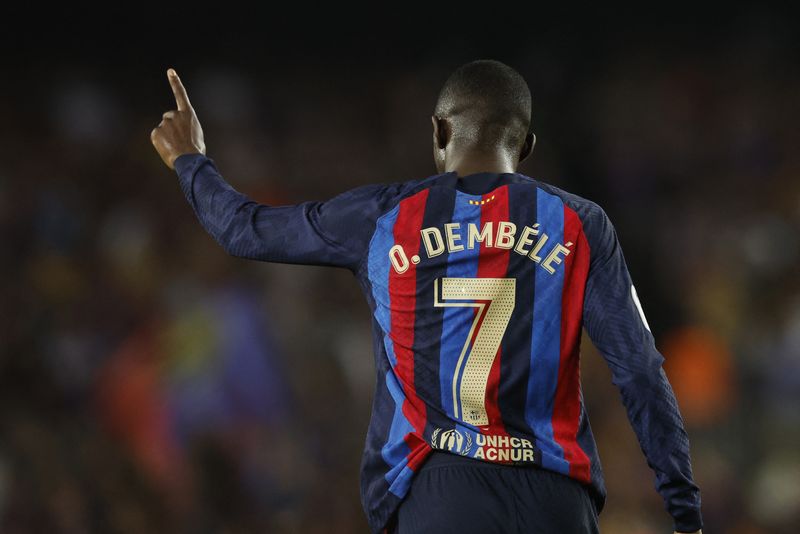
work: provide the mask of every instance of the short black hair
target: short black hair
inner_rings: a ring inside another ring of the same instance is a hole
[[[530,90],[524,78],[514,69],[498,60],[482,59],[464,64],[451,74],[440,91],[434,112],[437,117],[451,119],[454,126],[453,136],[467,140],[479,147],[489,148],[500,146],[517,149],[522,146],[526,136],[531,130],[531,120],[532,102]]]

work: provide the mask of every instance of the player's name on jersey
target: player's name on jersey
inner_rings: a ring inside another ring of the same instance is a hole
[[[499,221],[495,227],[494,222],[490,221],[483,224],[480,228],[474,223],[463,224],[458,222],[444,224],[444,228],[428,227],[420,230],[421,242],[420,252],[424,251],[428,259],[447,253],[452,254],[474,249],[482,244],[488,248],[507,249],[526,257],[551,274],[556,273],[556,266],[562,263],[563,259],[571,253],[572,242],[563,243],[557,242],[553,243],[548,235],[541,231],[539,223],[524,226],[518,231],[517,225],[508,221]],[[395,244],[389,251],[389,258],[394,270],[399,274],[406,272],[412,263],[419,264],[422,259],[420,255],[414,254],[409,257],[401,244]]]

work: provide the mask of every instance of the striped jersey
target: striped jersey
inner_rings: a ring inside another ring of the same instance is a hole
[[[677,530],[701,529],[700,496],[692,477],[688,440],[680,413],[626,265],[616,232],[606,213],[593,202],[519,173],[477,173],[462,177],[453,171],[406,182],[360,186],[326,201],[310,201],[290,206],[270,206],[253,201],[226,183],[212,160],[202,154],[185,154],[174,161],[182,190],[204,228],[231,255],[264,261],[345,267],[356,275],[372,312],[376,384],[361,466],[361,500],[372,532],[381,532],[408,491],[413,478],[434,448],[487,462],[538,466],[584,482],[601,510],[606,499],[602,470],[582,396],[579,367],[581,333],[583,327],[608,363],[629,418]]]

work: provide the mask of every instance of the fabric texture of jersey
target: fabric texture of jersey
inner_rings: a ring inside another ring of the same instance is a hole
[[[519,173],[476,173],[462,178],[453,171],[407,182],[360,186],[326,201],[310,201],[290,206],[269,206],[255,202],[225,182],[212,159],[200,154],[185,154],[174,160],[181,188],[203,227],[231,255],[263,261],[345,267],[356,275],[373,314],[373,342],[377,382],[361,466],[361,500],[372,532],[382,532],[409,489],[414,475],[434,449],[487,462],[536,466],[571,477],[588,487],[600,511],[606,498],[600,462],[582,396],[579,369],[581,331],[584,327],[608,364],[659,491],[678,531],[693,531],[702,527],[699,491],[692,478],[688,441],[680,412],[640,304],[612,223],[599,205]]]

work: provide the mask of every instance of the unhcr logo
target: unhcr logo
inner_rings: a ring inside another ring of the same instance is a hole
[[[433,448],[445,450],[458,454],[466,456],[471,449],[473,444],[471,435],[467,433],[463,433],[456,429],[451,429],[443,431],[438,427],[433,430],[431,437],[431,444]]]

